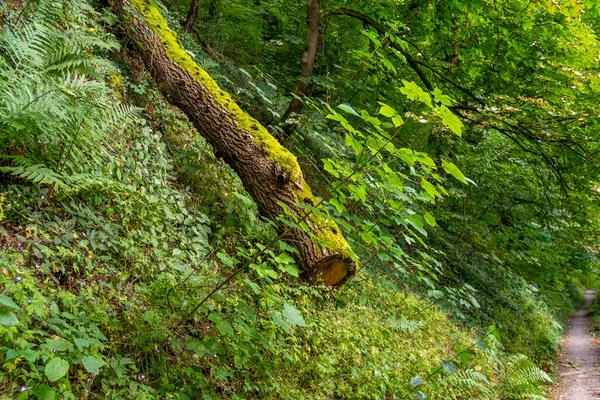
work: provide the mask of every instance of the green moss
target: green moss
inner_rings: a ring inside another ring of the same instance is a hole
[[[296,196],[296,202],[316,204],[316,200],[310,189],[304,180],[302,172],[295,156],[278,142],[259,122],[241,109],[227,92],[223,91],[213,79],[179,45],[175,32],[171,31],[153,0],[131,0],[132,4],[142,15],[145,21],[160,38],[169,58],[190,74],[192,78],[206,88],[214,100],[228,110],[230,114],[237,123],[238,128],[252,134],[255,142],[262,148],[267,158],[276,161],[286,174],[288,179],[300,185],[302,189]],[[315,229],[315,233],[332,252],[341,254],[356,260],[356,257],[348,245],[336,224],[332,221],[315,214],[311,214],[308,222]]]
[[[175,32],[171,31],[153,0],[132,0],[133,5],[141,12],[146,22],[161,39],[161,42],[165,48],[170,59],[175,62],[206,88],[214,100],[226,108],[236,121],[239,128],[250,133],[254,136],[254,141],[262,147],[268,159],[276,160],[290,179],[300,183],[302,173],[298,164],[296,157],[285,148],[255,119],[242,110],[240,108],[227,92],[223,91],[213,79],[179,45]]]

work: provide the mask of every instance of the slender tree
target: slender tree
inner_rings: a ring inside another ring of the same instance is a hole
[[[319,0],[308,0],[306,10],[306,26],[305,45],[300,64],[301,74],[296,84],[295,95],[282,117],[282,121],[286,121],[289,116],[302,110],[303,106],[302,97],[310,97],[316,85],[307,81],[307,79],[313,76],[314,66],[319,40],[320,18],[321,18]]]
[[[366,14],[360,12],[346,7],[338,7],[322,10],[319,9],[319,0],[307,0],[307,18],[305,42],[304,50],[301,61],[301,74],[297,81],[293,98],[282,116],[281,121],[285,122],[291,114],[297,114],[302,111],[304,99],[310,97],[317,84],[307,82],[307,79],[313,76],[318,45],[320,38],[320,24],[323,19],[332,16],[344,16],[356,19],[363,22],[364,26],[374,28],[380,35],[384,35],[388,32],[384,25],[374,19]],[[413,58],[398,42],[386,38],[382,44],[386,44],[402,54],[408,64],[418,76],[428,90],[432,91],[433,87],[429,79],[421,67],[420,63]]]
[[[199,7],[200,3],[200,0],[191,0],[190,8],[189,8],[188,12],[184,25],[184,31],[188,33],[192,32],[195,26]]]

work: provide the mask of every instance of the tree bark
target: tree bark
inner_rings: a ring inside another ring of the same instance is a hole
[[[275,222],[283,239],[297,249],[296,261],[308,281],[332,286],[340,284],[354,274],[356,258],[337,225],[328,218],[324,210],[318,213],[309,213],[297,207],[298,202],[317,207],[317,202],[306,182],[295,156],[286,149],[259,123],[239,108],[229,95],[218,87],[215,81],[182,49],[152,0],[108,0],[123,22],[122,26],[135,43],[144,62],[163,94],[186,114],[199,132],[237,173],[264,216]],[[309,227],[311,234],[278,221],[284,210],[281,204]]]
[[[315,84],[306,82],[306,79],[313,76],[315,62],[319,40],[320,16],[320,9],[319,0],[307,0],[306,17],[306,27],[305,46],[301,61],[301,77],[297,81],[294,96],[287,109],[281,119],[284,123],[290,115],[299,113],[302,109],[304,105],[302,99],[310,97],[316,86]]]
[[[201,0],[191,0],[190,8],[189,8],[188,12],[184,25],[184,32],[189,33],[191,33],[195,27],[198,11],[199,5]]]

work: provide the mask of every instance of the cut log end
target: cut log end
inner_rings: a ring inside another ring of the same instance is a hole
[[[355,260],[338,255],[332,255],[322,259],[316,264],[310,277],[310,281],[314,284],[323,284],[330,287],[339,286],[354,275],[356,268]]]

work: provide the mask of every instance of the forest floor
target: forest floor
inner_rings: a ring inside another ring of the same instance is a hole
[[[588,313],[590,306],[596,295],[596,290],[586,290],[585,295],[585,303],[580,309],[576,311],[568,324],[568,330],[562,345],[562,349],[558,359],[558,368],[557,372],[558,384],[554,396],[554,400],[585,400],[600,399],[600,348],[590,332],[592,320]]]

